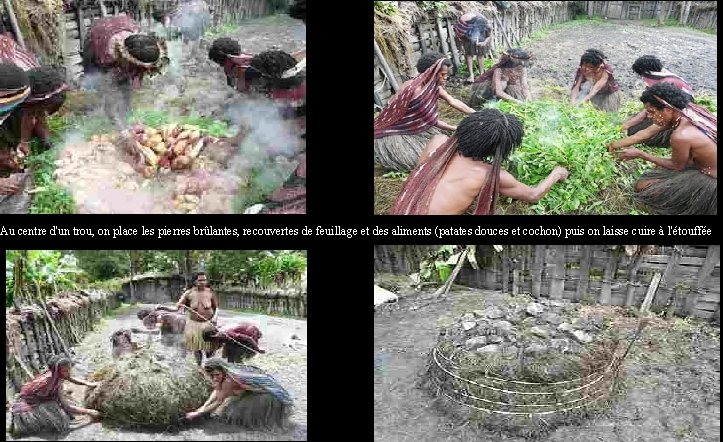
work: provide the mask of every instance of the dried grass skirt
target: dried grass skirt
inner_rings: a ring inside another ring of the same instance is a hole
[[[443,133],[437,128],[433,126],[422,132],[412,135],[392,135],[374,139],[374,146],[375,156],[379,164],[386,169],[405,171],[410,171],[414,169],[422,153],[430,139],[435,135]]]
[[[681,172],[668,169],[657,168],[643,174],[640,180],[658,180],[636,195],[636,199],[652,209],[655,214],[666,215],[717,215],[717,179],[711,177],[702,173],[696,168],[687,168]]]
[[[607,112],[617,112],[622,104],[622,97],[619,91],[608,93],[599,92],[589,100],[596,109]],[[586,82],[582,84],[578,95],[576,99],[576,103],[580,103],[585,96],[590,92],[591,86],[590,82]]]
[[[203,338],[203,333],[208,330],[212,330],[212,325],[208,322],[199,322],[187,318],[185,325],[184,335],[186,351],[196,351],[200,350],[207,351],[212,351],[216,349],[211,342],[206,342]]]
[[[293,410],[293,406],[289,403],[285,403],[268,393],[254,393],[246,392],[239,396],[234,396],[225,400],[220,409],[215,412],[214,416],[222,421],[252,429],[263,429],[284,428]]]
[[[72,416],[65,411],[57,400],[43,402],[35,406],[30,411],[12,414],[11,432],[14,436],[18,436],[47,431],[59,433],[63,433],[68,431]]]
[[[468,102],[468,105],[473,108],[477,109],[483,105],[487,101],[497,99],[492,78],[483,82],[474,84],[472,88],[472,92]],[[521,84],[516,84],[512,85],[508,84],[505,89],[504,92],[516,99],[524,100],[524,96]]]

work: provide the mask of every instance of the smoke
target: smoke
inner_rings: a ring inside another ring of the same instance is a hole
[[[542,113],[539,120],[540,130],[543,134],[540,138],[540,141],[543,146],[557,146],[564,142],[559,128],[561,115],[557,108],[546,108]]]

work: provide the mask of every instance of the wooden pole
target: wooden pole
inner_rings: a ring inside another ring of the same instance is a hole
[[[715,267],[719,263],[720,257],[720,245],[710,245],[707,251],[707,255],[704,263],[699,270],[697,277],[696,288],[694,292],[687,294],[685,305],[685,314],[692,315],[694,311],[701,293],[704,290]]]
[[[578,280],[578,284],[575,295],[574,301],[578,301],[584,298],[587,293],[589,285],[589,271],[593,252],[592,247],[594,246],[586,245],[582,245],[582,252],[579,269]]]
[[[394,93],[399,90],[398,84],[394,76],[392,71],[386,61],[376,41],[374,41],[374,51],[382,67],[382,69],[389,80]]]
[[[500,22],[496,15],[495,14],[494,18],[497,25],[500,30],[501,33],[509,48],[515,47],[513,46],[505,32],[505,29]]]
[[[451,58],[455,71],[455,73],[458,72],[459,66],[459,55],[458,50],[456,44],[455,37],[453,29],[448,18],[444,20],[446,20],[447,32],[449,36],[450,43],[452,55]]]
[[[532,281],[532,288],[531,293],[534,298],[539,298],[540,296],[542,280],[542,274],[544,263],[544,255],[545,245],[535,245],[534,256],[533,262],[531,267]]]
[[[436,28],[439,35],[439,39],[442,49],[442,50],[445,55],[449,53],[449,48],[446,39],[443,34],[443,29],[441,23],[441,18],[436,18],[435,22],[436,24]]]
[[[607,257],[608,261],[603,275],[602,288],[599,301],[603,305],[610,305],[612,300],[612,294],[611,296],[612,287],[611,285],[616,273],[618,256],[610,250],[608,251]]]
[[[627,288],[625,306],[632,306],[634,302],[636,287],[634,283],[637,282],[637,273],[642,263],[642,256],[636,256],[632,258],[634,260],[628,275],[628,282],[629,284]]]
[[[564,295],[565,267],[565,245],[558,245],[551,248],[554,252],[554,263],[555,263],[550,288],[549,299],[563,299]]]
[[[4,0],[5,7],[8,12],[11,23],[12,28],[16,35],[17,41],[21,48],[24,50],[26,49],[25,43],[21,32],[10,0]]]
[[[643,302],[640,308],[640,313],[642,314],[646,312],[649,308],[653,300],[658,288],[662,275],[659,273],[657,273],[654,275]]]
[[[425,54],[427,51],[426,46],[425,48],[423,33],[422,29],[419,23],[418,24],[417,22],[416,27],[419,37],[420,47],[422,54]]]
[[[676,296],[674,284],[674,277],[682,254],[681,251],[681,246],[674,246],[673,251],[672,251],[662,277],[662,282],[665,286],[666,293],[666,297],[665,301],[671,300],[671,304],[666,311],[666,317],[670,317],[675,313]]]

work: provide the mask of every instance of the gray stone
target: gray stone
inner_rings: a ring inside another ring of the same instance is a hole
[[[524,353],[529,355],[534,354],[541,354],[547,352],[548,349],[547,346],[540,344],[531,344],[531,345],[525,348]]]
[[[581,330],[576,330],[572,332],[572,334],[579,343],[589,343],[593,341],[593,337],[590,335]]]
[[[467,321],[462,323],[462,326],[465,331],[468,331],[476,327],[477,326],[476,322],[471,321]]]
[[[493,353],[500,352],[502,348],[498,345],[487,345],[485,346],[477,349],[476,351],[480,353]]]
[[[503,342],[503,338],[501,336],[497,335],[491,335],[486,337],[489,343],[499,343]]]
[[[467,313],[463,315],[462,320],[465,321],[474,321],[475,319],[474,314],[472,313]]]
[[[548,312],[541,315],[541,319],[549,323],[554,325],[558,325],[565,321],[564,320],[560,315],[550,312]]]
[[[508,333],[512,330],[513,325],[509,322],[504,320],[500,320],[493,323],[493,327],[499,332],[503,332]]]
[[[549,337],[549,333],[546,329],[539,327],[535,326],[530,329],[530,333],[537,336],[544,338],[548,338]]]
[[[473,313],[475,316],[480,318],[485,317],[485,311],[481,310],[474,310]]]
[[[545,311],[545,307],[541,304],[533,302],[533,303],[528,304],[526,310],[529,315],[533,316],[537,316],[544,312]]]
[[[568,352],[570,349],[570,342],[566,339],[552,339],[551,342],[551,347],[554,349],[559,351],[563,353]]]
[[[502,351],[503,355],[508,356],[515,356],[517,355],[519,350],[517,346],[513,345],[509,345],[504,347]]]
[[[465,342],[465,348],[468,350],[473,350],[483,346],[487,344],[487,337],[483,336],[479,336],[469,339]]]
[[[557,329],[558,331],[565,332],[570,332],[573,330],[573,326],[570,323],[564,322],[558,326]]]
[[[505,314],[503,310],[497,307],[493,306],[492,307],[488,307],[484,312],[486,317],[492,319],[498,319],[504,317]]]

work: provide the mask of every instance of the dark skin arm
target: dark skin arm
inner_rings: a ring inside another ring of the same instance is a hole
[[[468,106],[462,101],[451,96],[446,90],[439,86],[439,97],[447,102],[451,106],[457,110],[464,113],[469,114],[473,113],[476,111]]]
[[[504,91],[504,86],[502,83],[502,74],[501,69],[496,69],[493,74],[493,82],[495,90],[495,94],[498,98],[520,104],[523,102],[511,96]]]
[[[570,174],[564,167],[557,166],[546,178],[535,186],[531,187],[518,181],[508,172],[504,170],[500,171],[500,185],[499,190],[501,195],[532,204],[537,202],[548,193],[554,184],[565,179]]]
[[[622,150],[619,157],[623,160],[630,160],[639,158],[652,163],[662,168],[679,171],[684,169],[688,163],[691,155],[691,142],[681,138],[680,134],[674,132],[671,136],[671,143],[672,151],[671,158],[661,158],[642,151],[636,148],[627,148]]]

